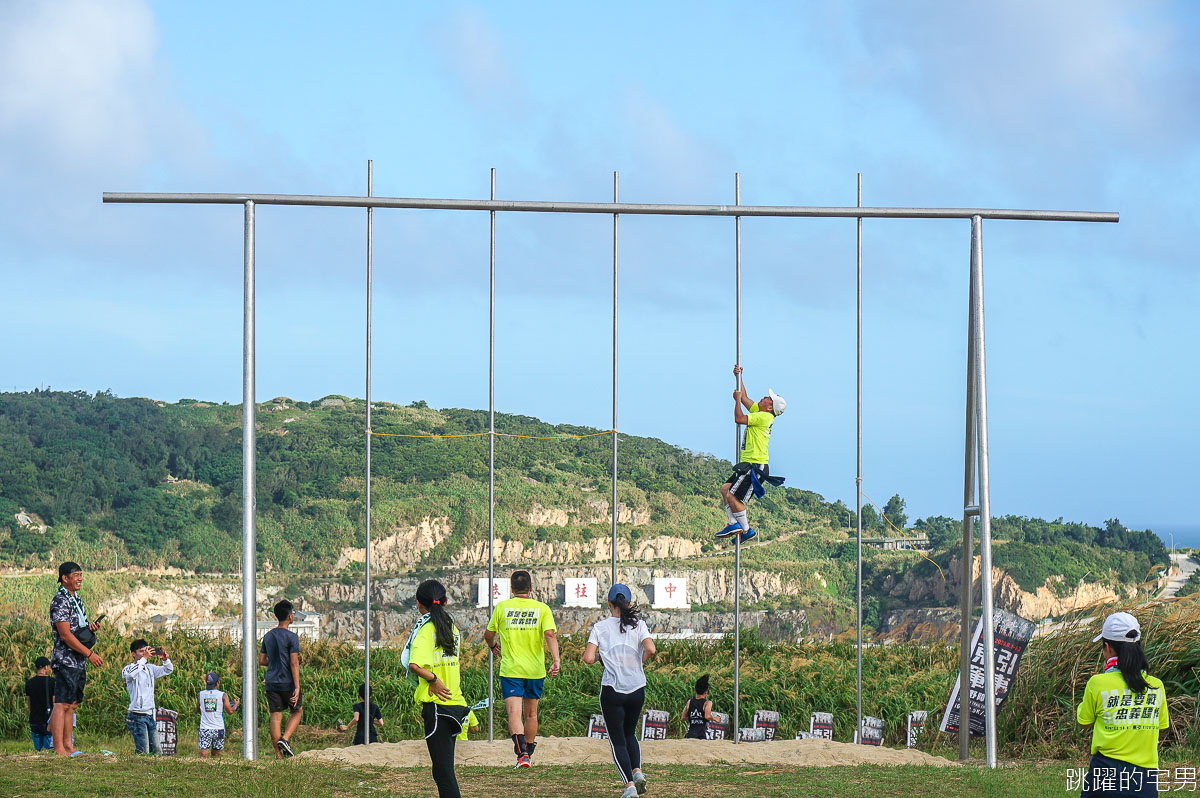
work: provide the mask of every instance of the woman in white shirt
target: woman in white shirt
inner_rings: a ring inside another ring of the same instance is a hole
[[[604,665],[599,702],[605,719],[614,762],[626,787],[621,798],[633,798],[645,792],[646,780],[641,768],[641,755],[637,735],[637,724],[642,714],[646,681],[642,664],[657,652],[653,641],[636,605],[632,605],[632,592],[627,585],[615,584],[609,589],[608,602],[611,615],[593,626],[583,657],[585,664],[593,664],[599,659]]]

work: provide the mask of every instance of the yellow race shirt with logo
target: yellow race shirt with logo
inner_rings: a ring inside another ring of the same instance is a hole
[[[487,629],[499,634],[501,645],[500,677],[538,679],[546,677],[544,647],[544,634],[548,631],[556,631],[556,626],[550,608],[544,603],[532,599],[519,597],[505,600],[496,604]]]
[[[440,698],[430,692],[428,682],[422,677],[415,691],[415,700],[419,703],[433,702],[438,704],[466,706],[460,685],[460,668],[458,655],[448,656],[435,643],[435,626],[430,622],[423,625],[415,637],[410,652],[410,663],[418,665],[432,672],[449,690],[452,696],[448,699]],[[460,634],[456,626],[453,631],[456,651],[460,650]]]
[[[1159,729],[1167,728],[1169,721],[1165,692],[1161,680],[1149,675],[1144,676],[1149,687],[1143,694],[1136,694],[1127,687],[1123,676],[1118,670],[1093,675],[1087,682],[1082,702],[1077,709],[1077,721],[1083,725],[1094,724],[1090,753],[1096,753],[1147,769],[1156,769],[1158,765],[1158,747]]]
[[[757,403],[753,403],[748,411],[744,445],[741,455],[741,462],[760,464],[768,464],[768,447],[772,424],[775,418],[772,413],[759,411]]]

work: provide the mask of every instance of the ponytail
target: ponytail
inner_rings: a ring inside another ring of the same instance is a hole
[[[1149,664],[1139,641],[1117,641],[1105,639],[1105,641],[1117,654],[1117,666],[1123,677],[1127,687],[1135,693],[1144,693],[1148,686],[1142,672],[1149,670]]]
[[[419,585],[416,594],[417,601],[422,605],[427,607],[431,622],[434,626],[435,636],[435,645],[441,649],[445,656],[455,656],[457,652],[457,646],[455,638],[453,620],[445,609],[447,595],[444,586],[436,580],[426,580]]]
[[[619,611],[620,615],[619,628],[623,634],[627,628],[632,628],[636,627],[637,623],[642,620],[642,616],[637,605],[628,602],[623,594],[618,594],[611,602]]]

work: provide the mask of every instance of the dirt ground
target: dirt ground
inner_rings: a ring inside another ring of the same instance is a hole
[[[735,744],[729,741],[671,739],[663,741],[642,741],[642,757],[646,764],[712,765],[730,763],[761,765],[830,766],[873,764],[955,766],[955,762],[919,751],[857,745],[821,740],[784,740]],[[305,751],[298,756],[353,764],[404,767],[421,767],[430,764],[425,742],[417,740]],[[558,765],[612,763],[609,742],[600,739],[539,737],[535,759],[537,764]],[[505,738],[491,743],[481,740],[460,741],[456,747],[456,765],[511,767],[514,760],[512,743]]]

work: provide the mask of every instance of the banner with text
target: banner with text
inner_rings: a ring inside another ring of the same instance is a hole
[[[998,713],[1016,676],[1020,660],[1034,632],[1035,623],[1003,610],[993,610],[995,706]],[[969,729],[972,736],[983,736],[985,732],[984,702],[985,698],[984,643],[982,637],[982,616],[976,625],[972,639],[969,678]],[[960,683],[956,675],[947,705],[939,727],[942,732],[958,732],[961,714]]]

